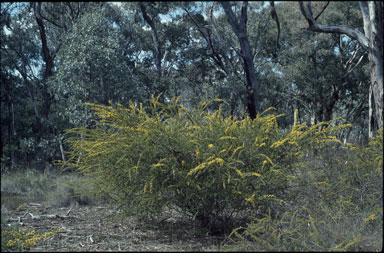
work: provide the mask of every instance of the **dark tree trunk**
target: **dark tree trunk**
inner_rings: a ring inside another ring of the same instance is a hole
[[[339,89],[335,87],[334,86],[334,90],[328,104],[326,105],[325,112],[324,120],[326,121],[330,121],[332,118],[332,113],[336,103],[338,101],[339,97]]]
[[[220,2],[226,14],[228,21],[230,24],[239,41],[241,49],[240,55],[243,61],[243,65],[246,79],[247,95],[248,100],[247,105],[249,115],[253,120],[259,111],[258,94],[258,88],[256,76],[254,68],[253,57],[248,38],[246,24],[247,26],[247,2],[243,2],[241,10],[241,14],[239,22],[237,20],[235,15],[232,10],[229,2]]]
[[[47,36],[45,26],[41,14],[41,1],[35,4],[34,12],[36,21],[39,29],[40,37],[42,45],[42,54],[45,65],[45,68],[42,83],[43,107],[42,105],[41,115],[44,120],[42,123],[40,120],[40,135],[38,141],[39,142],[45,138],[48,135],[51,128],[49,126],[49,116],[51,105],[53,99],[53,95],[49,93],[48,88],[47,81],[53,74],[54,61],[54,57],[50,50],[48,46],[47,40]],[[38,146],[37,149],[36,159],[37,161],[36,168],[41,171],[45,169],[45,164],[47,159],[47,155],[44,151],[42,147]]]
[[[104,105],[108,105],[109,103],[108,89],[106,83],[104,81],[103,76],[104,75],[100,74],[100,87],[101,91],[102,99]]]
[[[8,136],[7,145],[10,146],[11,146],[14,139],[13,137],[15,133],[15,125],[14,127],[15,120],[14,109],[12,100],[10,95],[8,94],[7,93],[7,97],[8,117]],[[10,158],[8,166],[11,168],[13,168],[15,163],[14,150],[14,149],[12,146],[11,149],[9,152],[9,158]]]
[[[2,124],[0,124],[0,158],[3,158],[3,131]]]
[[[157,73],[157,74],[159,81],[162,75],[162,48],[161,44],[159,40],[157,29],[154,23],[150,17],[148,15],[145,6],[143,2],[140,2],[139,5],[141,11],[144,19],[149,26],[151,27],[152,37],[154,44],[154,48],[155,62]]]
[[[43,103],[44,105],[42,109],[42,116],[48,120],[51,104],[53,98],[52,94],[48,93],[47,79],[53,75],[54,59],[49,49],[47,42],[47,37],[44,24],[41,15],[41,2],[38,2],[35,8],[35,16],[37,24],[39,29],[42,46],[42,53],[45,64],[45,69],[43,77],[43,87],[42,91],[43,95]]]

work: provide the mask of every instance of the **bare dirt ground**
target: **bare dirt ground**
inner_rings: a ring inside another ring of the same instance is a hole
[[[173,216],[159,223],[149,224],[143,223],[140,227],[140,222],[134,218],[118,219],[114,218],[117,211],[105,206],[83,206],[75,205],[71,207],[60,208],[46,207],[44,203],[30,203],[20,208],[9,217],[7,223],[12,224],[17,223],[29,231],[34,230],[40,234],[45,232],[61,230],[44,240],[39,241],[30,251],[35,252],[42,251],[46,252],[59,251],[219,251],[218,245],[225,239],[222,237],[214,237],[198,233],[190,221],[184,221],[181,217]]]

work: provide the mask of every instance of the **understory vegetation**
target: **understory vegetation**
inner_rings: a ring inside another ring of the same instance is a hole
[[[106,106],[88,104],[98,117],[91,128],[75,128],[67,131],[71,148],[70,158],[64,165],[81,173],[98,186],[95,194],[111,200],[128,216],[139,215],[145,218],[161,212],[166,208],[173,209],[194,220],[212,235],[229,235],[224,250],[301,250],[322,251],[379,250],[382,242],[383,136],[382,129],[366,148],[348,143],[344,144],[336,138],[337,132],[350,125],[338,125],[335,121],[323,122],[309,127],[295,122],[289,131],[284,131],[278,127],[278,118],[283,115],[275,115],[266,111],[253,120],[246,116],[241,120],[223,117],[220,104],[215,111],[210,102],[201,102],[197,109],[187,110],[174,98],[167,104],[159,103],[159,97],[153,97],[148,106],[131,104],[129,108],[124,108],[120,105]]]

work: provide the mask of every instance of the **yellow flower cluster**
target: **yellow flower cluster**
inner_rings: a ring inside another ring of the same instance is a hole
[[[369,217],[365,219],[364,223],[368,223],[370,221],[374,221],[376,219],[376,215],[374,214],[370,215]]]
[[[25,229],[24,231],[20,230],[12,230],[2,231],[2,237],[10,237],[10,238],[6,244],[6,248],[11,248],[17,246],[19,246],[23,248],[28,250],[32,247],[36,245],[37,242],[41,240],[45,240],[52,235],[61,231],[61,229],[58,230],[44,233],[43,235],[39,234],[34,230],[27,232]]]

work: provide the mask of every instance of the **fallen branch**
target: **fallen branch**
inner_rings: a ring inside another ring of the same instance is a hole
[[[19,223],[26,220],[37,220],[52,219],[56,219],[58,218],[63,220],[64,219],[77,219],[80,217],[74,216],[69,216],[68,214],[70,213],[71,209],[67,212],[67,215],[50,214],[46,215],[38,215],[36,216],[31,213],[28,213],[30,215],[26,217],[27,213],[23,215],[16,218],[11,218],[13,217],[8,218],[8,221],[11,222],[19,222]]]

